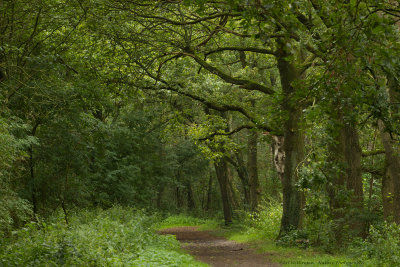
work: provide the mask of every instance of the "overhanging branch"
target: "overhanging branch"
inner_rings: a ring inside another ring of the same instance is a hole
[[[214,50],[208,52],[204,55],[209,55],[211,54],[220,52],[225,51],[235,51],[252,52],[264,54],[276,55],[276,52],[272,50],[254,47],[221,47]]]
[[[237,85],[240,85],[240,87],[249,90],[258,91],[262,92],[266,94],[274,94],[275,92],[272,88],[256,82],[244,79],[233,77],[227,74],[221,70],[214,66],[213,66],[202,59],[191,51],[187,51],[189,52],[184,54],[191,57],[199,64],[204,68],[210,72],[218,76],[226,82]]]
[[[251,129],[255,128],[255,126],[249,125],[243,125],[241,126],[240,126],[231,131],[227,132],[215,132],[203,138],[198,139],[198,140],[203,141],[213,138],[213,137],[218,135],[225,136],[229,136],[241,131],[241,130],[246,129]]]
[[[376,149],[378,150],[368,151],[363,151],[362,153],[362,157],[374,156],[375,155],[384,154],[385,152],[385,150],[381,149]]]

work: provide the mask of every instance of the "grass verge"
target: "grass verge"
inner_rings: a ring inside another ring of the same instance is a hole
[[[304,249],[295,247],[285,247],[277,245],[274,240],[266,237],[258,230],[254,228],[248,228],[239,224],[234,224],[229,227],[224,227],[222,228],[218,226],[213,229],[215,234],[240,243],[246,243],[258,253],[263,253],[268,255],[270,261],[282,264],[284,266],[292,267],[313,266],[332,266],[336,267],[347,266],[360,266],[360,263],[355,260],[344,255],[332,255],[320,252],[312,248],[308,248]]]

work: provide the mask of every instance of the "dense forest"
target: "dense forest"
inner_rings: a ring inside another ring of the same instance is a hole
[[[155,223],[175,214],[220,221],[228,227],[237,224],[258,229],[259,236],[282,246],[312,248],[331,253],[345,253],[374,266],[400,266],[400,5],[397,0],[218,0],[214,1],[194,0],[2,0],[0,7],[0,266],[190,266],[194,260],[178,251],[174,238],[159,236],[151,230]]]

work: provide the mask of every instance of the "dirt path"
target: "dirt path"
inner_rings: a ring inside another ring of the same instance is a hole
[[[197,227],[178,227],[174,228],[171,228],[160,231],[161,234],[168,234],[175,235],[177,240],[179,240],[182,244],[182,248],[186,250],[198,260],[215,267],[241,266],[246,267],[277,266],[282,266],[278,264],[269,262],[266,254],[257,254],[250,248],[244,244],[237,243],[233,241],[230,241],[222,237],[218,237],[210,234],[210,231],[199,231]]]

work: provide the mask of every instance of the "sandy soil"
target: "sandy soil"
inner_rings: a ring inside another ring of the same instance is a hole
[[[160,234],[168,234],[175,235],[177,240],[179,240],[182,244],[182,248],[192,255],[198,260],[215,267],[241,266],[246,267],[277,266],[282,266],[277,263],[271,263],[268,259],[268,254],[258,254],[246,245],[230,241],[222,237],[218,237],[211,234],[210,231],[199,231],[197,227],[178,227],[174,228],[171,228],[160,231]]]

